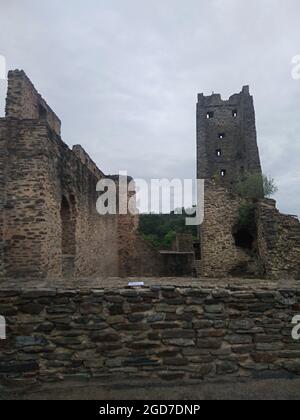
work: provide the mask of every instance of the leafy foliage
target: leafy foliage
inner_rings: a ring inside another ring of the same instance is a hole
[[[166,214],[141,214],[140,219],[139,230],[143,237],[158,249],[163,249],[167,250],[170,249],[173,242],[176,237],[176,233],[188,233],[193,235],[196,240],[197,234],[197,226],[186,226],[185,220],[188,216],[183,208],[182,214],[178,214],[178,210],[168,215]]]
[[[265,197],[270,197],[278,192],[278,188],[273,178],[268,178],[268,177],[264,175],[263,178],[263,185]]]
[[[255,207],[253,203],[244,203],[244,204],[240,206],[237,224],[237,228],[239,229],[243,229],[251,231],[255,231],[256,229],[255,211]]]
[[[278,191],[278,189],[273,178],[269,178],[266,176],[259,173],[246,173],[238,180],[237,187],[237,191],[240,196],[244,198],[256,200],[266,197],[270,197]]]

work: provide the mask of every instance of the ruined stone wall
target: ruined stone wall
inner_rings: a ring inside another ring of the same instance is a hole
[[[135,262],[131,269],[131,276],[158,277],[166,275],[166,268],[164,264],[164,261],[157,249],[147,242],[141,236],[137,234],[135,238],[134,246],[135,246],[134,252],[135,258]]]
[[[51,263],[55,272],[61,266],[62,252],[57,243],[61,244],[62,221],[60,212],[62,196],[68,201],[71,212],[72,221],[75,230],[74,234],[76,243],[74,261],[74,269],[73,274],[80,276],[98,275],[103,276],[117,276],[119,271],[118,262],[118,221],[116,215],[99,215],[96,210],[97,195],[96,188],[97,183],[100,178],[90,171],[72,151],[68,149],[58,136],[54,132],[50,132],[50,138],[48,143],[46,163],[45,196],[47,200],[47,206],[46,213],[48,218],[47,223],[48,229],[48,240],[49,246],[52,251]]]
[[[61,122],[53,111],[37,91],[29,79],[23,71],[16,70],[14,71],[10,71],[8,75],[8,88],[6,104],[6,118],[27,119],[41,119],[46,120],[50,127],[58,134],[60,134],[61,126]]]
[[[71,272],[76,275],[118,275],[118,249],[117,218],[113,216],[100,216],[96,210],[97,193],[96,186],[98,179],[76,156],[49,127],[45,121],[25,120],[6,120],[7,154],[4,166],[6,170],[5,201],[3,216],[5,220],[4,227],[5,256],[6,274],[11,277],[32,276],[53,277],[62,275],[62,235],[63,231],[61,209],[63,196],[70,205],[70,218],[69,223],[73,225],[74,233],[74,253]]]
[[[185,277],[194,275],[194,252],[190,250],[182,252],[174,251],[159,251],[143,238],[138,231],[138,216],[128,215],[118,215],[119,243],[119,256],[120,276],[125,277]],[[184,244],[190,243],[190,236]]]
[[[3,152],[5,157],[1,163],[1,169],[4,173],[2,196],[3,244],[4,248],[3,259],[6,275],[16,275],[39,276],[43,277],[45,273],[46,252],[46,223],[44,215],[45,205],[45,200],[43,196],[43,169],[40,164],[43,153],[43,138],[46,134],[45,123],[31,120],[2,119],[1,124],[3,128],[1,132],[1,156]]]
[[[210,96],[205,96],[199,93],[197,108],[197,153],[198,179],[211,179],[215,177],[220,178],[220,182],[228,188],[232,188],[238,179],[245,171],[254,172],[261,172],[261,168],[256,135],[255,114],[254,110],[253,99],[249,92],[249,87],[245,86],[241,93],[233,95],[226,101],[221,99],[220,94],[214,94]],[[221,176],[221,171],[225,171],[224,176]],[[210,118],[207,117],[209,113]]]
[[[176,237],[173,244],[172,243],[172,248],[174,251],[183,252],[194,252],[194,243],[193,236],[190,234],[176,233]]]
[[[160,251],[160,254],[163,259],[163,269],[162,276],[167,277],[191,277],[195,275],[195,263],[194,252],[188,252],[166,251]]]
[[[73,153],[60,137],[60,122],[36,90],[23,72],[9,72],[6,118],[0,119],[0,173],[1,177],[0,188],[0,204],[1,208],[0,225],[0,275],[12,277],[53,277],[67,275],[89,276],[96,274],[100,276],[114,276],[119,274],[118,247],[118,221],[116,216],[100,216],[96,210],[97,193],[96,184],[103,175],[82,148],[76,147]],[[37,112],[39,106],[45,107],[46,114]],[[66,211],[62,213],[62,203],[65,203]]]
[[[261,278],[288,279],[300,279],[300,223],[296,217],[282,214],[277,210],[275,201],[268,199],[261,200],[255,203],[247,203],[253,206],[256,216],[256,223],[255,232],[251,232],[253,236],[252,250],[237,246],[234,236],[234,232],[239,216],[239,209],[247,202],[212,182],[206,182],[205,191],[205,209],[204,222],[201,228],[201,247],[202,257],[200,271],[200,275],[212,277],[225,277],[229,274],[235,276],[244,276]]]
[[[119,179],[113,176],[109,178],[115,179],[117,187],[118,227],[119,249],[119,273],[121,277],[158,277],[164,275],[164,269],[163,260],[157,249],[143,239],[138,230],[139,224],[139,216],[136,204],[136,193],[134,181],[129,176],[126,180],[126,184],[129,188],[124,191],[124,182],[121,188],[119,184]],[[123,214],[122,208],[128,208],[127,214]]]
[[[239,208],[243,201],[224,188],[216,185],[215,183],[206,181],[205,185],[205,197],[204,195],[205,204],[204,221],[201,227],[201,252],[202,256],[201,267],[201,274],[210,277],[226,277],[230,272],[234,272],[239,266],[253,265],[253,257],[250,252],[236,246],[233,234],[233,229],[238,220]]]
[[[271,278],[295,278],[300,280],[300,224],[298,219],[292,216],[281,214],[276,208],[276,202],[273,200],[265,200],[259,203],[257,210],[258,240],[259,251],[263,262],[266,275]]]
[[[5,222],[4,215],[4,210],[6,199],[6,193],[5,189],[6,181],[6,162],[7,156],[6,143],[7,131],[6,126],[3,122],[3,119],[0,119],[0,278],[5,275],[5,270],[4,255],[5,251],[4,242],[4,226]]]
[[[243,173],[250,172],[261,173],[261,169],[256,136],[255,115],[252,96],[250,96],[248,87],[244,87],[241,93],[231,96],[228,101],[223,101],[218,93],[210,96],[199,95],[197,107],[197,157],[198,179],[206,179],[205,204],[205,219],[203,225],[199,230],[201,237],[201,247],[202,259],[198,270],[202,275],[215,277],[239,273],[244,274],[248,273],[252,276],[265,276],[269,278],[300,278],[300,233],[299,222],[296,218],[280,214],[276,207],[276,203],[271,200],[265,200],[255,204],[257,208],[256,215],[257,232],[254,233],[255,239],[252,249],[248,250],[238,246],[234,238],[233,233],[242,201],[233,193],[236,182]],[[222,185],[227,191],[216,185]]]
[[[239,286],[219,288],[213,285],[205,288],[196,287],[154,286],[136,290],[122,289],[55,289],[0,290],[0,312],[7,319],[7,340],[0,341],[0,379],[2,385],[31,385],[66,379],[113,378],[120,380],[140,379],[187,380],[259,377],[273,377],[300,374],[300,341],[292,340],[292,318],[300,312],[300,290],[292,286],[280,290],[270,283],[259,286]]]
[[[9,71],[6,110],[6,118],[0,119],[0,210],[0,276],[47,278],[78,276],[155,276],[162,275],[162,259],[159,253],[139,237],[137,232],[138,216],[129,214],[99,215],[96,210],[97,195],[96,188],[97,182],[105,176],[82,147],[76,144],[71,151],[60,137],[60,121],[35,88],[23,71]],[[118,190],[118,202],[123,198]],[[110,177],[118,183],[118,176]]]
[[[119,215],[118,218],[119,240],[119,256],[120,276],[125,277],[131,277],[142,276],[149,277],[162,276],[164,272],[163,260],[159,252],[141,237],[138,232],[138,216],[130,215]]]
[[[84,165],[98,178],[102,178],[105,177],[104,173],[100,170],[83,148],[81,145],[77,145],[73,146],[72,150],[82,163]]]

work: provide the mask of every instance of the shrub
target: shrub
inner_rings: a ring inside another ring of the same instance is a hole
[[[240,196],[244,198],[249,199],[257,200],[265,197],[269,197],[276,193],[278,189],[273,178],[269,178],[266,176],[259,173],[246,173],[238,180],[237,187],[237,191]]]
[[[197,238],[197,226],[186,226],[185,221],[187,215],[185,209],[177,209],[170,214],[141,214],[139,220],[139,231],[141,235],[155,247],[158,249],[170,249],[174,239],[176,238],[176,233],[183,233],[192,234],[195,239]]]
[[[239,211],[239,212],[236,229],[243,229],[248,230],[252,232],[256,230],[255,209],[255,205],[252,203],[245,203],[240,206]]]
[[[275,180],[272,178],[268,178],[267,176],[263,175],[263,183],[264,193],[265,197],[269,197],[277,193],[278,189],[277,185],[275,184]]]

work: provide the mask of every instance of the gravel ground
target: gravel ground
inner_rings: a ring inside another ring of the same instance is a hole
[[[9,395],[2,394],[2,399],[18,400],[16,399],[31,400],[126,400],[128,401],[133,400],[300,400],[300,378],[295,379],[271,379],[249,380],[241,382],[202,382],[191,385],[163,384],[147,384],[143,383],[130,385],[120,385],[112,384],[103,386],[96,383],[87,385],[73,383],[64,386],[54,385],[51,387],[34,392],[22,392]]]

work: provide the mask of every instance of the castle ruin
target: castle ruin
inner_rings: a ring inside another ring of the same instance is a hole
[[[300,225],[297,217],[281,214],[276,208],[276,201],[269,199],[260,199],[252,203],[254,223],[250,228],[239,228],[238,223],[240,209],[247,204],[244,199],[237,194],[237,183],[246,174],[257,174],[262,177],[262,171],[258,149],[253,98],[250,94],[248,86],[244,86],[241,92],[233,95],[227,100],[222,100],[220,94],[214,94],[210,96],[198,95],[197,114],[197,169],[198,179],[205,179],[205,209],[204,222],[200,229],[201,249],[201,259],[198,263],[200,275],[214,277],[224,277],[228,275],[238,276],[278,278],[300,278]]]
[[[16,70],[9,72],[5,118],[0,118],[0,278],[38,278],[84,277],[97,276],[104,278],[123,276],[159,276],[168,272],[163,256],[142,239],[137,233],[138,223],[138,216],[133,214],[99,215],[96,209],[98,195],[96,188],[98,181],[104,178],[109,178],[117,181],[118,176],[107,176],[100,170],[81,146],[77,145],[70,149],[61,138],[61,122],[37,91],[24,72]],[[187,257],[182,252],[181,257],[183,264]]]
[[[189,383],[196,387],[203,381],[231,384],[235,381],[257,380],[264,378],[293,378],[300,374],[299,343],[292,338],[292,320],[299,314],[300,302],[299,284],[300,272],[300,224],[296,217],[280,214],[274,200],[260,199],[253,203],[255,226],[251,230],[238,228],[239,211],[245,200],[235,192],[237,176],[244,171],[261,173],[256,137],[253,101],[247,89],[223,102],[218,94],[210,97],[199,96],[198,113],[198,176],[205,179],[205,218],[200,230],[200,248],[196,253],[192,237],[185,234],[178,235],[172,251],[159,253],[138,235],[138,216],[133,214],[99,215],[96,210],[97,193],[96,186],[100,179],[120,180],[118,176],[108,176],[98,168],[81,146],[74,146],[72,150],[61,140],[60,121],[35,89],[23,71],[9,72],[6,117],[0,119],[0,315],[7,323],[7,340],[0,340],[0,392],[21,392],[23,397],[29,390],[46,391],[55,388],[60,395],[66,395],[67,389],[77,389],[81,397],[83,388],[104,384],[106,390],[116,383],[118,392],[131,384],[143,384],[149,389],[168,381],[168,386]],[[144,287],[130,288],[125,277],[134,277],[144,281]],[[118,183],[118,200],[123,199]],[[260,277],[249,280],[234,277]]]
[[[197,114],[197,153],[198,179],[205,179],[205,213],[204,222],[200,229],[200,252],[196,251],[192,239],[180,235],[172,251],[158,251],[146,242],[138,233],[138,216],[131,213],[101,216],[97,213],[96,204],[99,193],[95,190],[99,180],[107,178],[117,181],[118,176],[108,176],[100,170],[81,146],[77,145],[70,149],[61,139],[61,122],[34,87],[24,72],[16,70],[9,72],[5,118],[0,120],[0,278],[33,278],[42,279],[98,276],[102,278],[144,276],[148,277],[177,276],[220,277],[232,276],[243,277],[300,278],[300,226],[297,218],[279,213],[274,200],[262,199],[255,202],[255,229],[240,229],[237,224],[240,209],[244,201],[235,191],[237,180],[245,173],[262,173],[257,143],[253,99],[247,86],[224,102],[217,93],[207,97],[202,94],[198,95]]]

